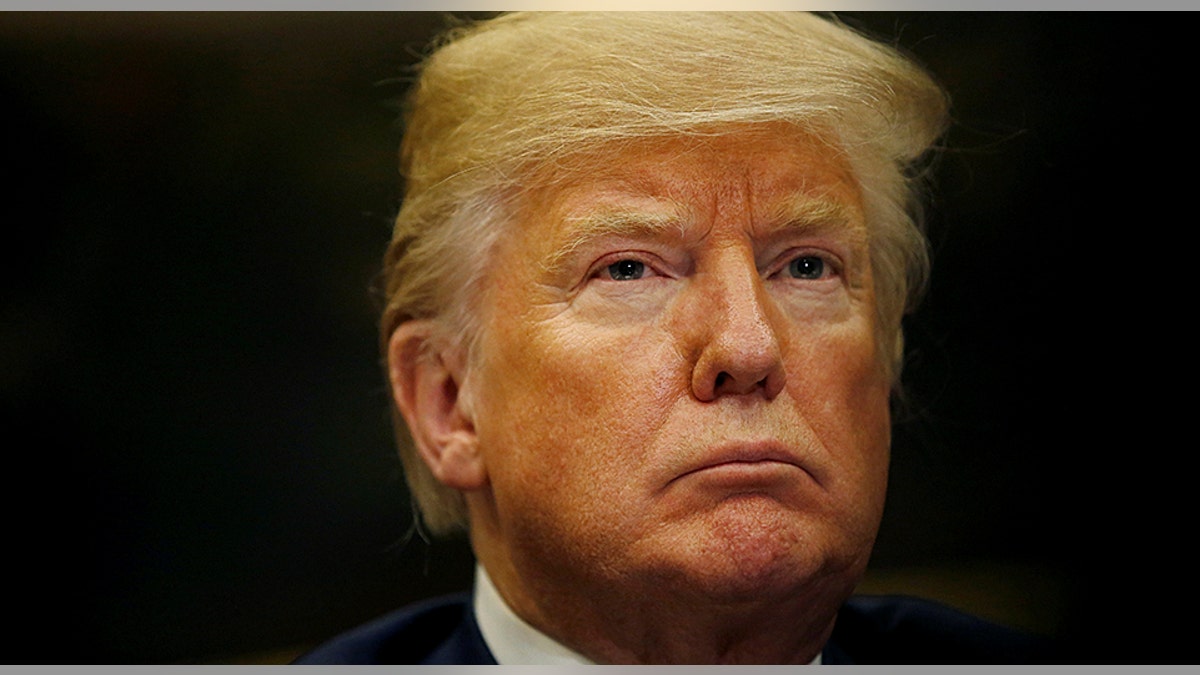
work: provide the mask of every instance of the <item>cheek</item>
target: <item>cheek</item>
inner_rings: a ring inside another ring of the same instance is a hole
[[[496,355],[499,366],[488,371],[497,399],[486,404],[476,426],[492,485],[491,493],[502,529],[524,544],[519,547],[556,560],[602,560],[620,546],[625,537],[644,530],[639,520],[651,507],[646,475],[638,468],[647,466],[677,390],[666,384],[671,378],[663,371],[679,359],[674,354],[636,340],[582,340],[568,332],[528,333],[518,347]]]
[[[516,335],[504,335],[504,349],[488,355],[480,370],[482,390],[497,393],[482,405],[475,423],[482,451],[491,455],[487,461],[490,474],[507,489],[546,494],[572,493],[585,502],[594,493],[624,491],[626,479],[634,480],[630,467],[645,464],[651,438],[661,427],[674,400],[680,396],[679,355],[653,329],[631,335],[628,329],[575,331],[544,322]]]
[[[804,410],[803,415],[830,453],[830,460],[841,469],[834,473],[844,481],[844,490],[856,492],[858,498],[881,502],[887,479],[891,427],[889,410],[890,384],[878,355],[873,331],[867,321],[854,321],[820,333],[799,336],[803,348],[797,350],[789,371],[788,387],[792,396]]]

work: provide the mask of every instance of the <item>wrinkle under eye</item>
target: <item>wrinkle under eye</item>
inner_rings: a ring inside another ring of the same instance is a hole
[[[788,272],[793,278],[802,279],[821,279],[825,272],[826,264],[824,260],[817,256],[802,256],[793,260],[789,263]]]
[[[645,273],[645,264],[641,262],[633,260],[622,260],[608,266],[607,271],[610,278],[615,281],[633,280],[642,278]]]

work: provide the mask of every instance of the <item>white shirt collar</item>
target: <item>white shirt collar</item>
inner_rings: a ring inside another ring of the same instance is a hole
[[[476,618],[482,635],[487,646],[500,665],[590,665],[594,663],[582,655],[562,645],[524,621],[513,612],[498,593],[481,565],[477,565],[476,570],[473,602]]]
[[[499,665],[593,665],[594,663],[582,655],[562,645],[524,621],[513,612],[496,590],[482,566],[477,564],[476,568],[473,601],[474,612],[484,641]],[[822,657],[820,651],[810,665],[821,665]]]

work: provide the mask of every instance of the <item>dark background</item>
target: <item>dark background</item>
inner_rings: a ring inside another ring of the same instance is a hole
[[[445,21],[439,13],[0,14],[0,128],[4,136],[2,222],[8,240],[0,287],[0,421],[5,424],[4,547],[9,663],[153,663],[285,661],[299,649],[408,601],[468,586],[472,564],[461,542],[428,543],[412,535],[409,503],[393,450],[376,344],[372,282],[398,201],[396,109],[411,62]],[[1173,615],[1195,599],[1188,582],[1193,534],[1189,457],[1196,444],[1179,430],[1192,418],[1188,261],[1196,221],[1186,119],[1194,86],[1191,14],[847,13],[844,19],[900,45],[926,64],[952,93],[956,121],[937,171],[937,198],[929,212],[935,254],[934,281],[925,305],[908,323],[910,411],[898,419],[889,507],[866,589],[922,592],[1000,620],[1076,642],[1096,662],[1188,662],[1191,623]]]

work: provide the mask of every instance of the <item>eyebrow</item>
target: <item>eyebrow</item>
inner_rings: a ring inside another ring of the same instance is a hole
[[[634,239],[653,239],[669,232],[683,239],[686,235],[686,209],[672,201],[660,202],[666,208],[662,211],[616,208],[593,211],[584,215],[568,217],[565,221],[571,228],[571,237],[544,260],[541,266],[549,272],[557,272],[563,268],[573,253],[595,241],[611,237]],[[810,232],[814,234],[833,231],[849,231],[852,220],[850,209],[840,201],[828,197],[796,194],[780,203],[768,212],[764,224],[756,228],[756,236],[764,238]],[[865,232],[860,236],[865,239]]]
[[[802,194],[797,194],[788,199],[784,200],[769,212],[765,224],[756,230],[758,236],[769,237],[780,234],[811,231],[816,232],[826,232],[834,230],[849,230],[853,220],[851,210],[841,201],[827,197]]]
[[[667,202],[668,209],[662,212],[639,210],[618,209],[593,211],[584,215],[566,218],[566,222],[570,227],[571,237],[544,260],[543,267],[549,271],[556,271],[564,266],[573,253],[591,243],[605,238],[616,237],[634,239],[653,239],[670,232],[682,237],[686,234],[684,210],[677,205]]]

